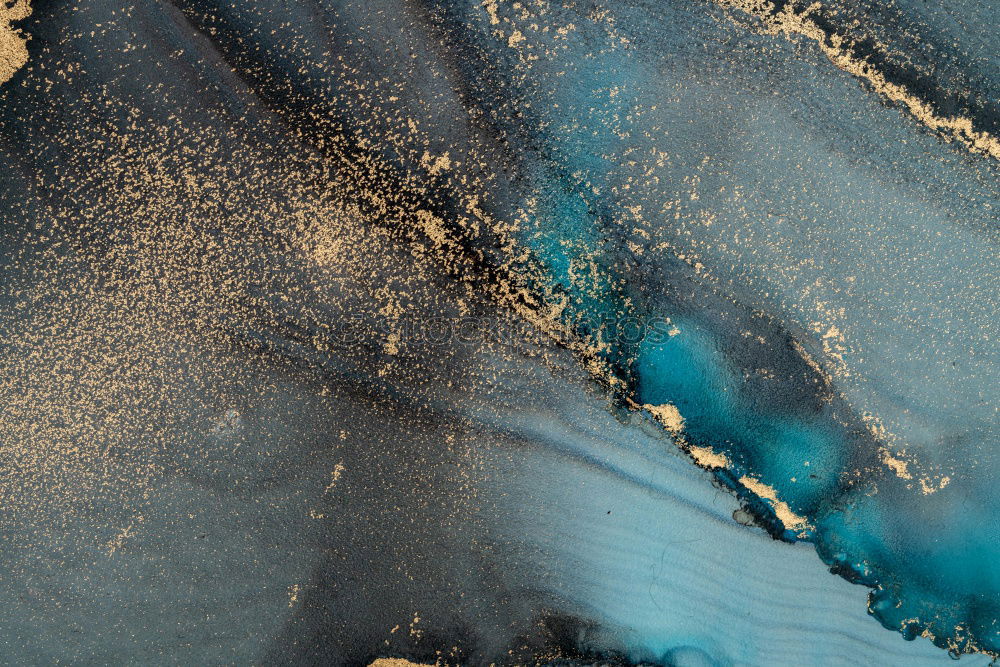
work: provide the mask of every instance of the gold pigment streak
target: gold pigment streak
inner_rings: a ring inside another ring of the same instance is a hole
[[[877,92],[892,101],[904,105],[914,117],[949,141],[956,140],[965,145],[969,150],[1000,159],[1000,139],[986,132],[977,131],[969,118],[959,116],[945,117],[937,115],[931,105],[911,94],[904,87],[887,80],[885,76],[872,65],[856,55],[849,41],[842,36],[834,34],[827,36],[810,16],[821,7],[820,3],[813,3],[797,13],[794,8],[787,6],[779,12],[771,0],[712,0],[721,7],[737,9],[760,20],[767,34],[783,34],[787,37],[802,35],[816,42],[825,55],[841,70],[868,81]]]
[[[21,31],[12,27],[10,23],[27,18],[31,13],[30,0],[19,0],[12,5],[8,7],[6,2],[0,3],[0,84],[4,83],[13,77],[15,73],[28,62],[28,54],[26,43],[29,37]]]

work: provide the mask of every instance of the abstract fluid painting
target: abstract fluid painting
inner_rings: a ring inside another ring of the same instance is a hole
[[[107,665],[876,665],[993,664],[1000,655],[1000,352],[997,332],[1000,260],[1000,4],[986,0],[231,0],[7,0],[0,4],[0,301],[0,663]]]

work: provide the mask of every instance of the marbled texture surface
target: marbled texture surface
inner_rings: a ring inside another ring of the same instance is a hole
[[[1000,171],[1000,6],[988,2],[715,0],[362,2],[19,0],[0,8],[0,208],[3,212],[0,375],[0,601],[0,660],[6,664],[370,664],[380,657],[436,664],[895,665],[990,662],[1000,651],[1000,514],[996,497]]]

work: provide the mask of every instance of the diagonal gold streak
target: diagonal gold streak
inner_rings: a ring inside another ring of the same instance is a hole
[[[848,39],[840,35],[825,33],[812,17],[822,6],[816,1],[800,11],[788,5],[778,11],[775,3],[770,0],[711,0],[723,8],[736,9],[760,20],[765,33],[775,35],[782,34],[789,38],[803,36],[815,41],[824,54],[840,69],[865,80],[881,95],[893,102],[903,105],[915,118],[947,140],[960,142],[973,152],[1000,159],[1000,139],[987,132],[976,130],[971,119],[961,116],[942,116],[937,114],[931,105],[910,93],[905,87],[891,82],[873,65],[857,55]]]

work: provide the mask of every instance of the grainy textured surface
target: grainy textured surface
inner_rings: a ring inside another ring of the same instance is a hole
[[[11,663],[368,664],[381,657],[425,663],[928,664],[970,652],[963,662],[985,665],[1000,648],[1000,523],[994,491],[997,466],[998,103],[997,10],[991,3],[698,1],[634,2],[136,2],[18,0],[0,8],[0,206],[3,211],[0,374],[0,580],[2,661]]]

